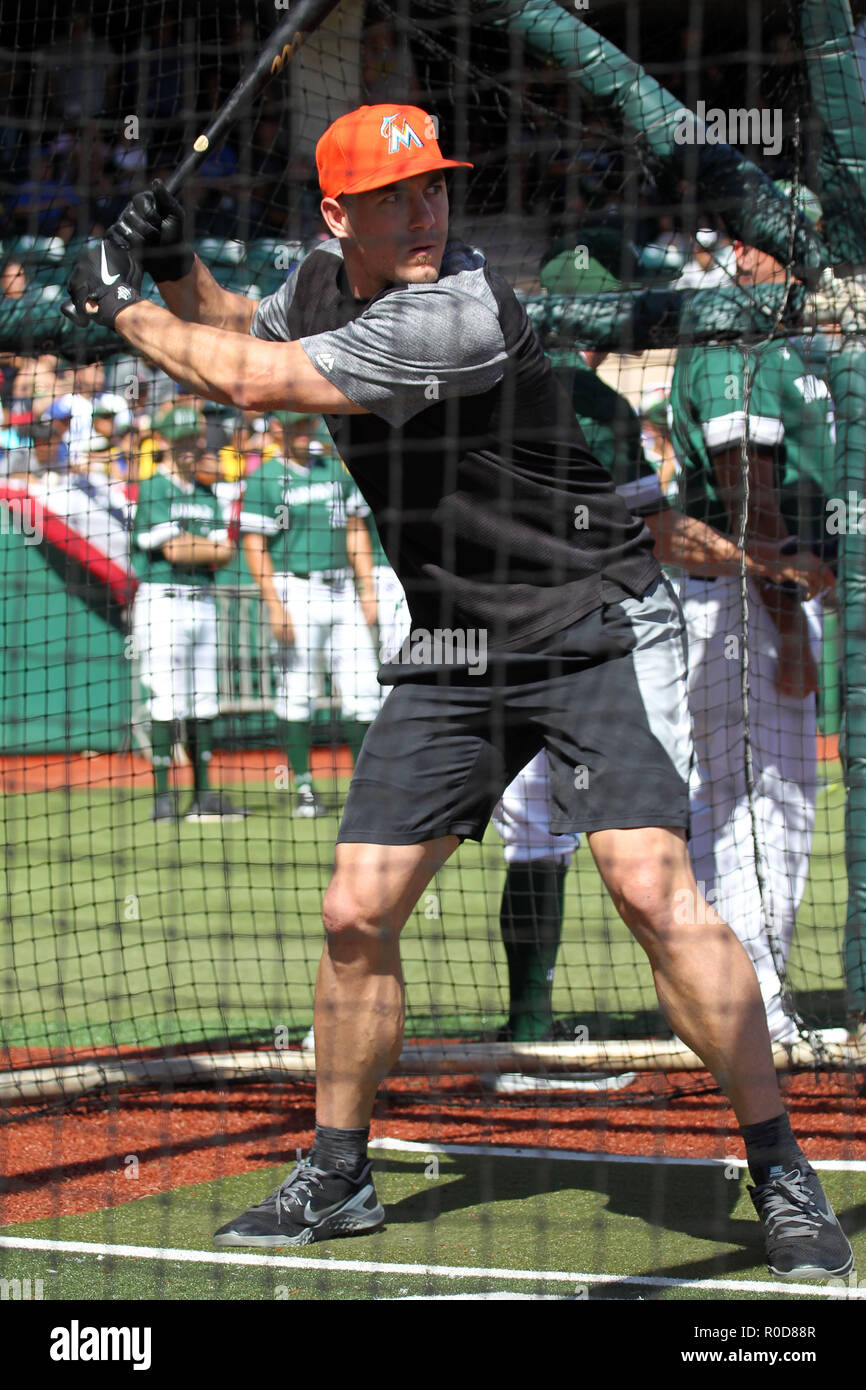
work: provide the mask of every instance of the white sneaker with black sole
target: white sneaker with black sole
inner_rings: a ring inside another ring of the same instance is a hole
[[[306,783],[298,786],[296,796],[296,802],[293,814],[295,818],[317,818],[327,814],[327,810],[321,802],[310,784]]]

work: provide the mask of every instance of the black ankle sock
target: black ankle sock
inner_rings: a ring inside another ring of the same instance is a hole
[[[778,1116],[757,1124],[739,1127],[745,1143],[748,1166],[755,1184],[759,1186],[791,1169],[799,1159],[805,1162],[805,1157],[793,1134],[788,1116],[783,1112]]]
[[[369,1139],[369,1126],[357,1129],[341,1129],[328,1127],[316,1124],[314,1144],[310,1154],[310,1160],[321,1169],[345,1172],[347,1176],[356,1177],[367,1162],[367,1147]]]

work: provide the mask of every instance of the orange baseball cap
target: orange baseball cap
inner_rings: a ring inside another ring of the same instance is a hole
[[[409,105],[376,105],[361,107],[337,119],[323,134],[315,148],[320,187],[325,197],[332,197],[371,190],[429,171],[459,167],[474,167],[467,162],[443,159],[437,140],[437,121],[422,109]]]

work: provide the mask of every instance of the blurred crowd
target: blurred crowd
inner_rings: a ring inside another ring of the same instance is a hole
[[[49,354],[36,357],[9,355],[0,359],[0,482],[40,492],[63,486],[71,478],[91,478],[123,485],[131,501],[135,498],[137,485],[156,471],[184,409],[204,409],[208,450],[217,455],[222,479],[230,484],[271,457],[284,455],[283,426],[278,417],[236,411],[200,401],[157,369],[134,357],[116,357],[108,363],[71,367]]]
[[[206,115],[219,108],[256,52],[273,19],[255,8],[216,3],[207,35],[170,7],[143,0],[133,13],[120,5],[103,14],[85,6],[34,17],[31,26],[10,14],[0,21],[0,69],[7,97],[0,119],[0,239],[33,234],[69,240],[102,233],[115,219],[132,193],[173,169]],[[473,60],[479,63],[458,115],[458,97],[447,45],[458,40],[439,22],[441,45],[425,43],[422,23],[400,24],[391,8],[365,0],[355,74],[345,74],[366,102],[408,100],[438,112],[450,144],[459,143],[475,167],[466,187],[467,212],[536,214],[546,222],[549,236],[568,235],[583,222],[614,228],[637,245],[664,245],[678,230],[638,166],[631,142],[597,114],[582,107],[566,72],[525,49],[517,60],[504,35],[472,29]],[[318,200],[314,162],[292,137],[291,105],[280,88],[270,89],[211,153],[197,172],[193,234],[246,240],[258,236],[309,237],[318,228]],[[683,81],[683,62],[693,56],[698,37],[687,27],[672,24],[665,47],[667,61],[651,70],[677,94]],[[739,105],[739,68],[723,69],[705,63],[701,93],[708,105]],[[787,146],[769,162],[751,151],[773,177],[790,176],[791,150]],[[768,101],[783,108],[791,96],[777,88],[786,69],[781,56]]]
[[[254,19],[236,17],[224,37],[218,59],[189,64],[189,35],[185,43],[181,17],[162,8],[157,23],[140,34],[101,35],[89,10],[77,9],[58,21],[50,43],[38,43],[32,53],[0,54],[0,71],[6,80],[7,102],[0,123],[0,237],[6,240],[23,234],[58,238],[65,244],[77,237],[101,235],[119,214],[131,195],[155,177],[166,177],[181,159],[190,121],[219,108],[239,77],[245,60],[258,48]],[[251,120],[211,153],[197,174],[195,224],[196,236],[285,235],[290,214],[286,173],[292,172],[295,201],[290,213],[295,235],[310,235],[318,221],[314,162],[292,154],[282,111],[275,98],[260,104]]]

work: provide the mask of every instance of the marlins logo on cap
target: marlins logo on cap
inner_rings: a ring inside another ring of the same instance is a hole
[[[401,119],[398,114],[394,113],[383,118],[380,129],[380,135],[388,141],[388,148],[389,154],[397,154],[401,147],[409,149],[413,144],[423,149],[423,142],[416,133],[405,116]]]

